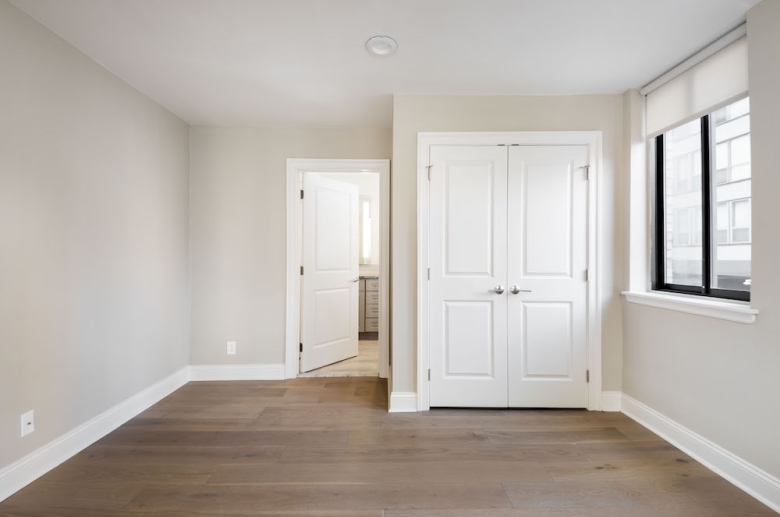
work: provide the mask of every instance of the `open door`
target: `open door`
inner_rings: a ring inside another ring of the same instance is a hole
[[[359,190],[357,186],[325,178],[315,173],[303,173],[303,274],[301,282],[302,304],[301,353],[300,372],[306,372],[356,356],[358,349],[359,246],[358,239],[359,209]]]

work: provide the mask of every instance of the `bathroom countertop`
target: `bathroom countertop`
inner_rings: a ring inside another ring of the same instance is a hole
[[[379,266],[373,264],[367,265],[369,264],[364,264],[359,266],[359,274],[360,278],[379,278]]]

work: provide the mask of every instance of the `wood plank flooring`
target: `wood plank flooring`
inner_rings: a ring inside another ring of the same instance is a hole
[[[568,517],[609,516],[760,517],[775,513],[622,414],[566,410],[469,410],[443,409],[417,414],[387,414],[387,384],[378,378],[301,378],[290,381],[236,382],[192,382],[0,504],[0,517],[103,517],[266,516],[309,517]]]
[[[301,377],[379,377],[379,372],[378,368],[379,360],[379,342],[376,340],[359,340],[358,345],[358,356],[298,375]]]

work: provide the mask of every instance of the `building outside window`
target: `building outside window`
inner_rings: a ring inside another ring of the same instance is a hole
[[[657,185],[659,194],[656,203],[656,254],[655,289],[748,300],[751,283],[751,170],[749,98],[745,98],[703,117],[681,125],[656,138]]]

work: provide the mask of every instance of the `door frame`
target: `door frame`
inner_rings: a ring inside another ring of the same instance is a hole
[[[387,378],[389,371],[389,308],[390,252],[389,248],[390,234],[389,229],[390,161],[386,159],[308,159],[288,158],[287,162],[286,177],[286,298],[285,347],[285,379],[295,378],[299,375],[300,312],[301,286],[300,271],[302,216],[300,209],[300,189],[302,174],[306,172],[323,173],[362,173],[367,172],[378,173],[380,178],[380,254],[379,277],[380,281],[379,318],[379,361],[378,368],[380,377]]]
[[[602,131],[546,131],[536,132],[418,132],[417,181],[417,392],[417,411],[425,411],[430,409],[428,370],[430,345],[429,338],[429,293],[428,284],[429,252],[429,192],[428,167],[431,145],[477,145],[481,146],[518,145],[589,145],[591,158],[588,187],[588,321],[587,353],[590,376],[588,388],[588,410],[601,410],[602,370],[602,344],[601,329],[602,297],[599,281],[601,277],[602,233],[600,224],[606,200],[603,195],[602,166]]]

